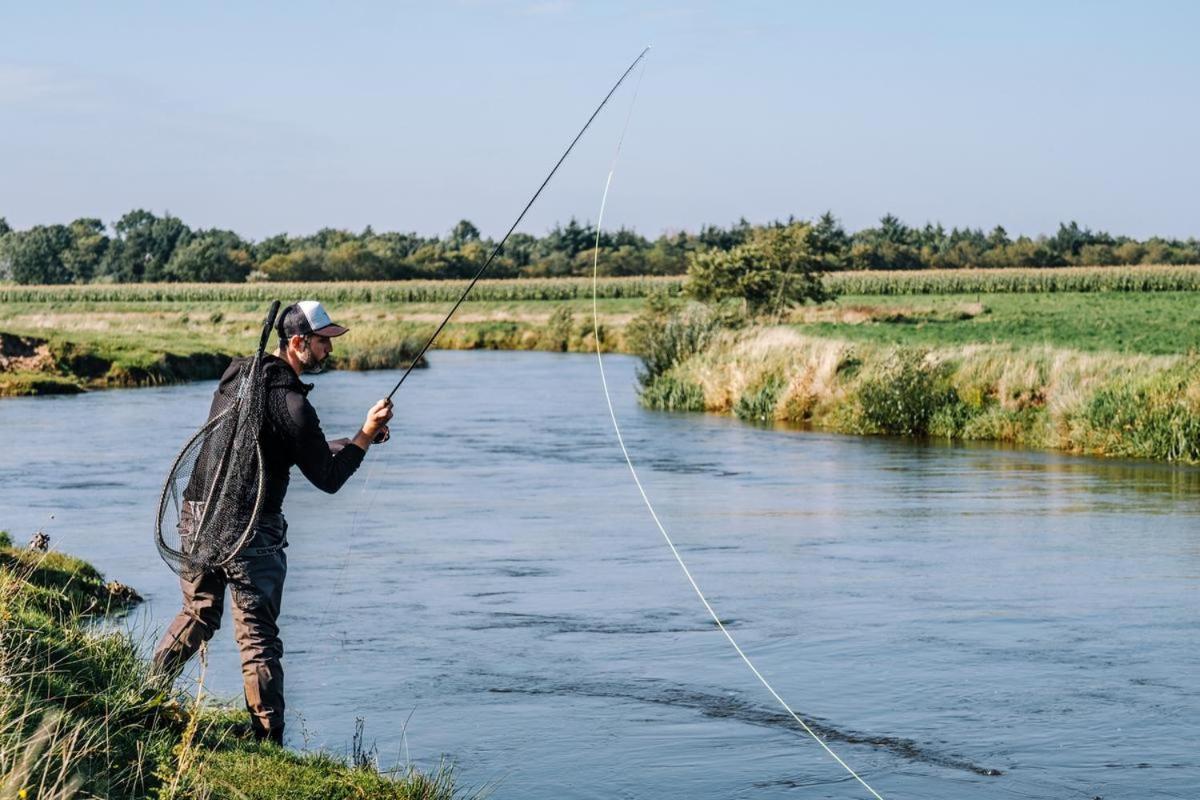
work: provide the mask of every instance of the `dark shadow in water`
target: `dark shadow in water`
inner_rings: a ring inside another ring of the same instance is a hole
[[[714,624],[708,621],[698,624],[669,623],[657,625],[644,622],[628,622],[602,621],[567,615],[555,615],[509,612],[481,612],[465,611],[456,612],[456,616],[466,616],[476,619],[463,626],[469,630],[540,629],[547,635],[579,633],[643,635],[650,634],[705,632],[714,629]],[[721,619],[724,627],[734,627],[738,624],[737,620]]]
[[[803,729],[790,715],[728,696],[709,693],[690,688],[649,681],[636,683],[597,682],[593,683],[564,683],[540,682],[536,684],[520,683],[507,676],[496,676],[513,682],[506,686],[493,686],[489,692],[540,695],[582,696],[621,699],[697,710],[707,717],[725,719],[776,729],[781,728],[803,733]],[[801,715],[810,728],[824,740],[869,746],[890,752],[904,759],[986,776],[998,776],[1003,774],[1000,770],[979,765],[959,756],[930,749],[911,739],[867,734],[840,729],[825,721]]]

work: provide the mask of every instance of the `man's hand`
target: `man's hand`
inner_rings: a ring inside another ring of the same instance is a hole
[[[387,423],[393,418],[393,405],[391,401],[385,399],[379,401],[371,407],[362,428],[353,438],[352,442],[366,452],[372,443],[381,443],[391,437]]]
[[[384,399],[374,403],[368,413],[361,431],[373,440],[381,430],[386,430],[387,423],[393,418],[393,405],[390,400]]]

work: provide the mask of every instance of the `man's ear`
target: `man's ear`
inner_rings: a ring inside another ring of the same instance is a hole
[[[303,347],[304,341],[304,336],[300,335],[294,335],[289,338],[289,346],[291,349],[299,351]]]

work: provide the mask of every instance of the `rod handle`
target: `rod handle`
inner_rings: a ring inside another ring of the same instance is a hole
[[[271,303],[264,322],[264,326],[261,335],[258,351],[261,355],[266,347],[267,342],[274,327],[277,315],[281,304],[279,300],[275,300]]]

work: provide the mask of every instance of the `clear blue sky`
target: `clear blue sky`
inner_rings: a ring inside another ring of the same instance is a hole
[[[1132,235],[1200,236],[1196,186],[1200,185],[1199,6],[1191,3],[1027,2],[629,2],[463,0],[443,3],[143,3],[12,3],[0,13],[0,211],[16,228],[92,215],[110,222],[133,207],[172,212],[194,226],[230,228],[253,238],[330,226],[443,233],[464,216],[494,237],[502,233],[609,85],[645,44],[653,44],[605,221],[655,235],[664,230],[834,211],[853,230],[890,211],[911,223],[1005,227],[1012,233],[1052,232],[1060,219]],[[624,90],[532,213],[524,229],[537,233],[572,216],[594,219],[608,165],[632,92]]]

